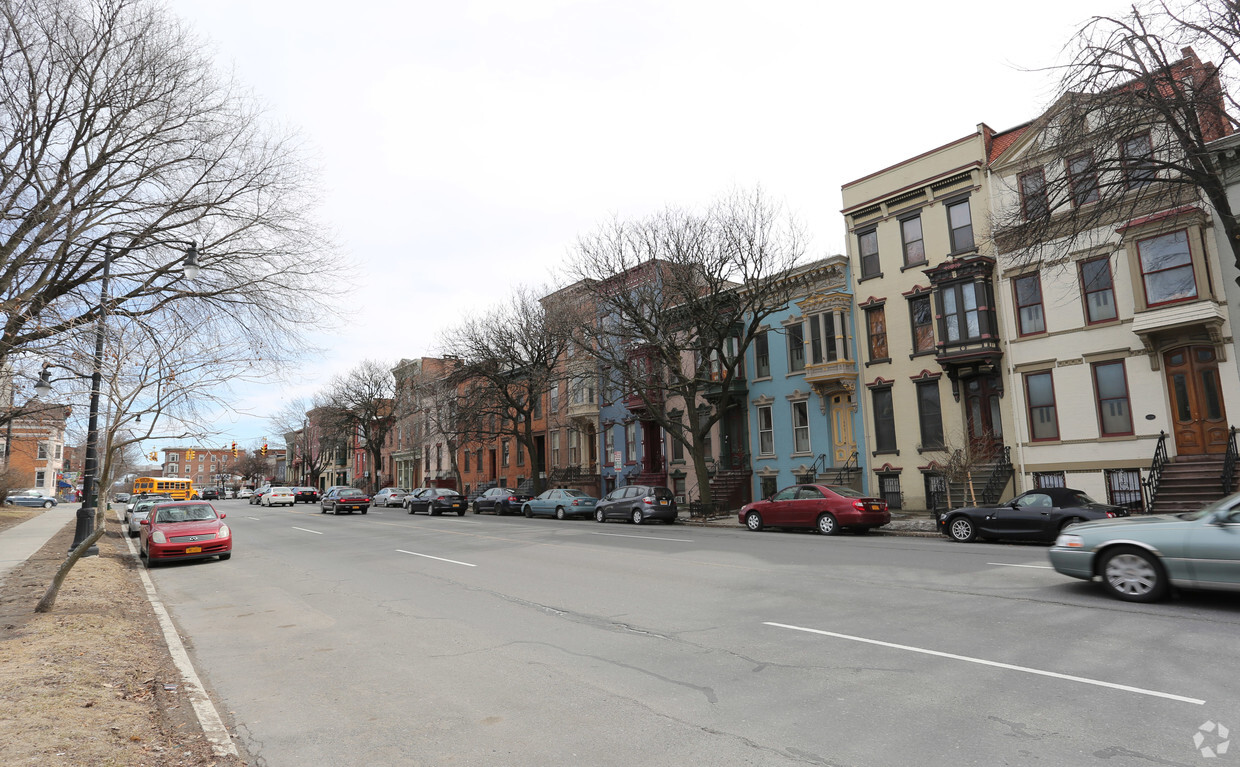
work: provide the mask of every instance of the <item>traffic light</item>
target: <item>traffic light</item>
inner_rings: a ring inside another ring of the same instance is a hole
[[[231,444],[231,448],[233,457],[237,457],[237,450],[236,443],[234,440]]]
[[[261,448],[261,455],[266,456],[268,451],[268,447],[267,443],[264,443]]]
[[[153,461],[157,460],[157,452],[152,450],[149,454],[149,459]]]
[[[195,451],[192,449],[188,449],[187,452],[186,456],[187,460],[193,460],[195,456]]]

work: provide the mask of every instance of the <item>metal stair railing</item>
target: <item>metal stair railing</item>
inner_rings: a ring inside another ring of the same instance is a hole
[[[1237,447],[1237,427],[1230,427],[1229,432],[1228,448],[1224,459],[1223,470],[1221,478],[1221,485],[1223,496],[1230,495],[1234,487],[1234,476],[1237,460],[1240,456]]]
[[[834,484],[839,485],[843,485],[848,484],[851,480],[854,472],[859,471],[858,453],[855,449],[846,462],[840,467],[835,476]]]
[[[992,505],[998,502],[1003,490],[1010,480],[1014,472],[1010,457],[1011,446],[1004,446],[1001,453],[1001,458],[991,467],[991,474],[985,487],[982,492],[982,504]]]
[[[1169,461],[1166,448],[1167,432],[1160,431],[1159,439],[1157,443],[1148,476],[1141,482],[1146,500],[1146,513],[1151,513],[1157,496],[1163,468]]]

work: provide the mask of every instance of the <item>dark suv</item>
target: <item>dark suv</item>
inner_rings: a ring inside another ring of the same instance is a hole
[[[214,487],[204,487],[198,489],[198,497],[202,500],[219,500],[221,496],[218,488]]]
[[[294,499],[295,503],[318,503],[321,498],[317,489],[312,487],[297,487],[292,489],[294,490]]]
[[[489,511],[498,515],[511,514],[519,514],[525,502],[531,499],[531,495],[523,493],[518,493],[515,489],[499,487],[490,489],[475,498],[472,505],[475,514]]]
[[[652,520],[661,521],[668,524],[674,524],[679,516],[674,494],[667,487],[632,485],[618,488],[610,493],[598,502],[595,507],[595,520],[600,523],[610,519],[629,519],[636,525]]]

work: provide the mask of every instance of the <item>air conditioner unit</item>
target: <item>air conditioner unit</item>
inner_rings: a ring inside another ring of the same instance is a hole
[[[677,495],[679,496],[675,496],[675,501],[680,504],[682,504],[686,502],[685,500],[685,496],[681,495]]]

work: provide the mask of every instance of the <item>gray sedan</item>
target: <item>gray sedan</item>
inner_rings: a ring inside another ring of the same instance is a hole
[[[35,488],[14,493],[10,493],[6,498],[5,503],[11,505],[30,507],[34,507],[51,508],[59,504],[54,496],[46,494],[43,490]]]

